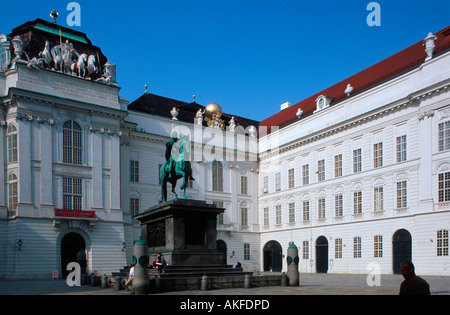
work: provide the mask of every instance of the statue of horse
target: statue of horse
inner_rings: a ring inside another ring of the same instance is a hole
[[[86,69],[87,73],[86,73],[88,77],[92,77],[90,76],[94,73],[98,73],[98,69],[95,64],[96,60],[95,56],[94,55],[90,55],[87,60],[87,64]]]
[[[86,70],[88,59],[88,55],[83,53],[83,54],[80,55],[77,62],[72,64],[71,68],[72,72],[72,74],[76,75],[79,77],[86,77]]]
[[[160,172],[161,190],[161,194],[162,202],[167,202],[167,183],[171,183],[172,187],[172,192],[177,200],[178,196],[175,191],[177,180],[183,178],[183,183],[180,187],[184,193],[184,199],[187,199],[186,192],[187,185],[189,180],[194,180],[192,177],[192,172],[191,163],[188,158],[190,154],[190,142],[187,136],[183,136],[180,141],[175,142],[172,148],[172,153],[170,159],[161,167]]]

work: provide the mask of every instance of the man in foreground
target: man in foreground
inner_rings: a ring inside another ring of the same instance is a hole
[[[430,295],[429,284],[423,279],[415,274],[415,269],[413,263],[409,261],[405,261],[400,264],[400,270],[405,280],[401,283],[399,295]]]

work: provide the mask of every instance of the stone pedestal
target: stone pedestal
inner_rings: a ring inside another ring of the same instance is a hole
[[[218,208],[212,204],[208,204],[204,201],[195,200],[177,199],[157,205],[134,217],[141,222],[141,233],[142,239],[146,241],[149,251],[150,264],[155,260],[158,253],[162,253],[166,261],[172,265],[177,266],[214,265],[222,263],[222,254],[217,250],[216,239],[216,219],[217,215],[224,212],[224,208]]]

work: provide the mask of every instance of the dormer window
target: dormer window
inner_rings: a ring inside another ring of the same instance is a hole
[[[332,98],[327,96],[321,95],[316,99],[316,112],[328,107],[330,104],[332,100]]]

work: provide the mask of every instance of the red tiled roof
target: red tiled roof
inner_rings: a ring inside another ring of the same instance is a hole
[[[282,127],[297,120],[296,113],[299,107],[303,112],[303,117],[312,113],[316,108],[316,100],[321,94],[332,98],[333,100],[330,107],[346,98],[356,94],[412,69],[422,64],[426,57],[425,47],[423,45],[423,39],[409,47],[364,70],[330,87],[303,100],[288,108],[283,110],[272,116],[267,118],[260,123],[260,128],[265,125],[269,133],[272,126],[277,126]],[[434,57],[450,48],[450,25],[442,30],[434,34],[438,38],[435,42],[435,48],[433,56]],[[348,83],[353,87],[352,95],[348,96],[344,93]]]

